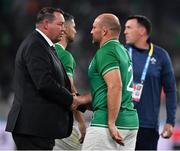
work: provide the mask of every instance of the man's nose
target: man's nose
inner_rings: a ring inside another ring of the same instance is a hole
[[[64,32],[65,31],[65,27],[66,26],[62,25],[61,30],[62,31]]]
[[[93,30],[92,29],[90,33],[93,34]]]

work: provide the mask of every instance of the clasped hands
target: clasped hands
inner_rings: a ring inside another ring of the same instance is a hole
[[[71,106],[71,110],[76,110],[80,104],[81,105],[85,104],[87,103],[83,100],[83,96],[78,96],[74,93],[72,94],[73,96],[73,102]]]

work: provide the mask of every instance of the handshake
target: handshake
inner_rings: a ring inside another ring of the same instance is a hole
[[[73,102],[71,106],[71,110],[75,110],[79,107],[78,106],[82,105],[80,106],[84,106],[84,109],[86,107],[87,108],[88,108],[87,105],[88,107],[88,103],[89,105],[91,101],[91,94],[89,93],[84,95],[78,96],[77,97],[76,93],[71,94],[73,95]]]

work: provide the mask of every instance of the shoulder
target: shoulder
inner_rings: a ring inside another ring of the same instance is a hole
[[[166,51],[167,50],[159,46],[154,44],[154,54],[157,55],[162,59],[168,59],[169,57],[169,55],[168,52]]]
[[[43,47],[45,49],[49,48],[49,45],[46,41],[37,31],[34,31],[28,35],[25,39],[22,44],[27,46],[25,47],[27,48],[31,48],[33,50],[32,48],[37,47]],[[37,50],[39,51],[43,51],[42,48],[41,50]]]
[[[30,34],[25,38],[25,39],[20,46],[20,48],[25,50],[25,52],[32,53],[42,53],[42,54],[46,52],[48,51],[43,51],[49,49],[49,46],[47,42],[46,44],[46,41],[41,37],[39,36],[41,35],[37,35],[39,34],[34,32]]]
[[[72,60],[74,60],[74,58],[72,54],[67,50],[63,50],[65,51],[63,52],[66,57]]]
[[[100,62],[104,60],[104,61],[109,58],[109,56],[113,54],[113,52],[111,48],[108,48],[107,46],[102,48],[101,48],[97,50],[95,57],[95,60],[100,61]]]
[[[115,46],[111,45],[108,44],[98,49],[96,54],[97,56],[101,56],[109,54],[114,53],[113,49],[114,51],[114,47]]]
[[[127,52],[127,50],[121,43],[117,42],[111,42],[113,43],[109,43],[106,45],[97,50],[96,57],[100,58],[99,57],[104,60],[105,59],[108,57],[109,58],[118,57],[119,59],[119,55],[123,54]]]
[[[163,48],[162,47],[155,44],[153,44],[154,46],[155,51],[161,54],[164,54],[168,52]]]
[[[63,57],[65,57],[71,59],[73,58],[72,54],[66,50],[62,48],[59,44],[55,44],[55,48],[57,53],[58,53],[58,56]]]
[[[128,50],[133,46],[127,44],[123,46],[125,47],[124,48]]]
[[[56,51],[59,52],[63,52],[64,51],[62,47],[58,44],[56,42],[55,47]]]
[[[71,53],[66,49],[65,49],[64,53],[69,56],[72,57],[73,57]]]

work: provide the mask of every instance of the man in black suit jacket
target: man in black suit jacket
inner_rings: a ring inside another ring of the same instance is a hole
[[[64,19],[62,10],[46,7],[39,12],[37,16],[36,26],[36,30],[31,33],[22,43],[19,48],[17,52],[15,63],[15,95],[13,104],[8,116],[6,131],[12,132],[13,138],[18,149],[46,149],[51,150],[54,145],[54,139],[67,137],[71,134],[73,121],[71,109],[72,104],[77,105],[76,97],[71,94],[71,88],[69,80],[64,69],[62,65],[59,61],[52,47],[54,43],[58,42],[64,33]]]

